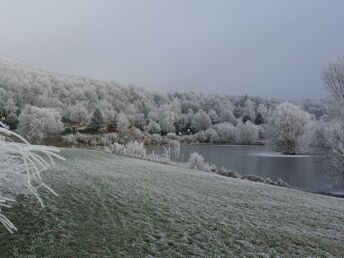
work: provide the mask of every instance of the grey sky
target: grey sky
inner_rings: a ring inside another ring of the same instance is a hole
[[[153,89],[168,91],[197,91],[235,95],[244,94],[294,99],[311,98],[320,98],[326,96],[320,77],[321,70],[330,61],[344,53],[344,1],[328,0],[249,1],[211,0],[206,1],[196,0],[125,0],[121,1],[99,0],[90,1],[84,0],[42,0],[38,1],[0,0],[0,55],[15,58],[30,64],[51,70],[134,84]]]

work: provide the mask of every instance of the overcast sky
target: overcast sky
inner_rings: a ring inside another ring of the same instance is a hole
[[[9,0],[0,0],[0,55],[14,58],[36,66],[52,70],[137,85],[153,89],[168,91],[197,91],[235,95],[244,94],[292,99],[321,98],[327,96],[319,76],[323,68],[329,61],[344,54],[344,0],[293,0],[284,1],[272,0],[268,1],[194,0],[122,0],[90,0],[33,0],[29,1]]]

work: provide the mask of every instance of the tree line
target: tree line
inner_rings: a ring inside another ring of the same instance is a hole
[[[323,80],[332,96],[332,101],[315,101],[287,102],[276,99],[250,96],[230,96],[221,94],[185,93],[167,93],[152,91],[131,85],[121,85],[111,81],[97,80],[79,76],[55,73],[35,68],[4,58],[0,58],[0,118],[32,142],[41,144],[48,136],[62,133],[65,125],[85,125],[95,132],[108,125],[116,126],[116,140],[121,141],[130,140],[134,137],[148,139],[152,142],[163,143],[162,137],[186,139],[192,142],[205,142],[247,144],[266,143],[287,154],[315,152],[329,156],[333,165],[337,168],[343,168],[344,138],[343,131],[344,77],[343,58],[333,62],[324,69]]]

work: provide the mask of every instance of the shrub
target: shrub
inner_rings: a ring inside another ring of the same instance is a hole
[[[190,156],[188,162],[187,161],[187,166],[191,169],[195,169],[208,172],[209,170],[210,172],[210,167],[208,163],[204,160],[203,156],[196,152],[193,152]]]
[[[146,150],[142,142],[140,143],[136,141],[132,141],[125,145],[125,155],[135,157],[144,158],[146,155]]]

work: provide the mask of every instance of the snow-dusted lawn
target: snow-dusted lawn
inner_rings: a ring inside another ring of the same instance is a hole
[[[38,205],[34,199],[28,202],[19,201],[15,207],[5,212],[12,220],[18,228],[18,233],[11,235],[0,227],[0,257],[7,257],[107,257],[183,257],[276,256],[290,257],[297,256],[344,256],[344,200],[230,178],[124,157],[116,157],[96,151],[80,150],[64,150],[61,154],[69,160],[59,162],[59,167],[52,168],[44,176],[47,182],[60,196],[56,197],[42,194],[47,208],[41,209],[32,208]]]

